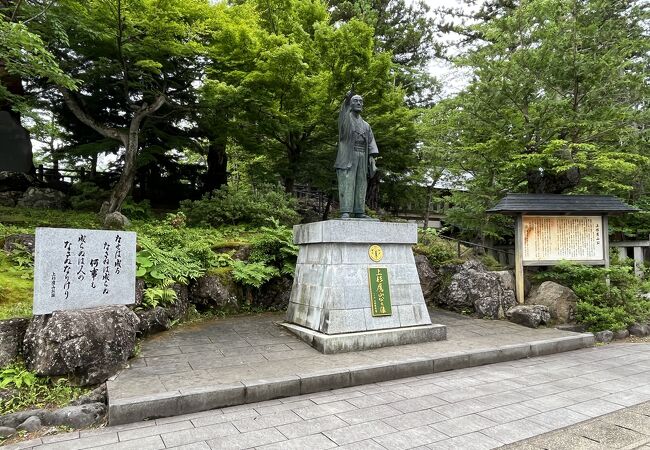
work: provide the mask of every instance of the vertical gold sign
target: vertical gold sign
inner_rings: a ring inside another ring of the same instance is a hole
[[[368,268],[371,309],[372,316],[388,316],[392,315],[391,301],[389,285],[387,268],[381,268],[371,267],[373,268]]]

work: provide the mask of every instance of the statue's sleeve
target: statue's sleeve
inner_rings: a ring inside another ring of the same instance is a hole
[[[342,103],[339,114],[338,122],[339,136],[339,141],[343,140],[348,134],[347,130],[349,127],[349,114],[351,109],[350,102],[350,98],[351,97],[347,96]]]
[[[372,130],[370,126],[368,126],[368,154],[371,155],[375,155],[379,153],[378,149]]]

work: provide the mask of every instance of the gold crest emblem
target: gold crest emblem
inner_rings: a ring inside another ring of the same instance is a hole
[[[383,257],[383,252],[382,248],[378,245],[371,245],[369,249],[368,253],[371,260],[375,262],[380,262]]]

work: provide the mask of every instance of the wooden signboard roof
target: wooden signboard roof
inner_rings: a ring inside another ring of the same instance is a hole
[[[508,215],[529,214],[579,215],[621,214],[639,211],[639,210],[626,204],[616,197],[612,196],[588,195],[531,194],[509,194],[496,205],[486,212]]]

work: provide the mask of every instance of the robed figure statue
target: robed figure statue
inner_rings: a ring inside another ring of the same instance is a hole
[[[371,128],[367,122],[363,120],[360,114],[363,107],[363,98],[348,91],[339,112],[338,127],[339,133],[338,150],[335,165],[337,173],[341,218],[369,218],[365,214],[365,200],[368,182],[368,178],[373,176],[376,169],[373,156],[379,153]]]

